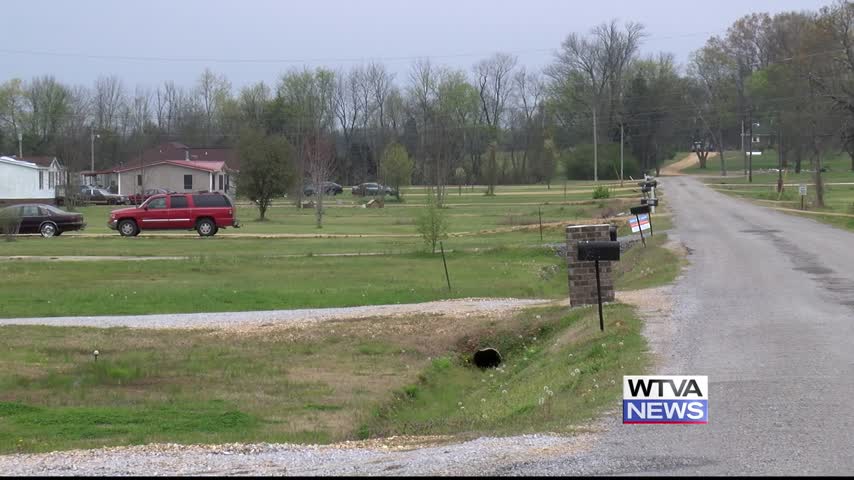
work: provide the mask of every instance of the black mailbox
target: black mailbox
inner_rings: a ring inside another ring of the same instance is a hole
[[[616,241],[584,241],[578,243],[578,261],[619,261],[620,257],[620,244]]]
[[[641,200],[641,204],[644,205],[652,206],[653,207],[657,207],[658,205],[658,199],[650,199],[642,198]]]
[[[641,187],[641,192],[646,193],[651,191],[651,187],[649,185],[645,184]]]
[[[645,183],[651,187],[657,187],[657,180],[652,180]]]
[[[617,226],[613,225],[610,225],[609,230],[609,234],[611,242],[612,241],[617,241]]]
[[[648,205],[644,205],[633,207],[631,207],[630,210],[631,214],[634,215],[646,214],[650,213],[650,205],[646,204]]]

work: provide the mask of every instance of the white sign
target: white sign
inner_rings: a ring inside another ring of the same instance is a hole
[[[629,224],[633,233],[637,233],[641,231],[641,229],[646,230],[650,230],[650,223],[648,214],[641,214],[640,216],[629,218]]]
[[[806,184],[803,184],[799,185],[799,194],[802,196],[806,196],[807,194],[807,188]]]

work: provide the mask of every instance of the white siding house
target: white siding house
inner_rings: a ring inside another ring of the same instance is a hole
[[[44,203],[52,203],[55,199],[55,185],[65,182],[60,180],[65,173],[60,167],[52,165],[48,167],[42,166],[35,163],[16,159],[11,157],[0,156],[0,202],[7,203],[18,203],[26,201],[36,201]]]

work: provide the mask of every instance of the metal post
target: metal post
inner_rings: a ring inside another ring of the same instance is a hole
[[[745,149],[744,140],[745,135],[744,128],[744,122],[742,117],[741,124],[741,149],[743,154],[744,166],[744,174],[747,175],[747,153]],[[743,116],[743,111],[742,114]]]
[[[539,221],[539,227],[541,243],[543,240],[543,227],[542,222],[541,207],[538,207]]]
[[[636,214],[636,218],[642,242],[645,248],[645,246],[646,246],[641,224],[640,225],[639,215]]]
[[[18,132],[19,155],[18,156],[19,159],[23,159],[22,148],[22,140],[23,134]]]
[[[653,235],[653,230],[651,218],[651,213],[646,215],[648,215],[648,216],[650,228],[650,237],[654,236]],[[640,224],[639,225],[640,227]]]
[[[599,259],[595,260],[596,278],[597,291],[598,301],[598,309],[600,324],[600,330],[604,332],[604,326],[602,306],[602,301],[600,280],[599,265]]]
[[[623,187],[624,171],[624,127],[621,121],[620,128],[620,186]]]
[[[445,255],[443,247],[443,244],[440,240],[440,248],[442,256],[446,279],[449,291],[450,293],[451,289],[451,286],[446,262]]]

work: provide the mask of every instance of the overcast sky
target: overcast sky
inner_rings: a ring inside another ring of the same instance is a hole
[[[90,85],[101,74],[117,74],[130,87],[139,84],[150,87],[169,79],[190,86],[206,66],[227,76],[236,88],[258,80],[274,83],[278,75],[292,67],[304,65],[347,68],[362,61],[381,60],[403,81],[414,57],[428,56],[437,62],[469,70],[474,62],[498,50],[516,54],[522,64],[534,69],[546,65],[568,32],[588,32],[592,26],[613,18],[642,22],[648,34],[642,52],[670,51],[682,62],[712,34],[722,34],[733,21],[747,13],[763,11],[816,10],[832,0],[584,0],[431,0],[427,1],[385,0],[143,0],[127,1],[105,0],[9,0],[0,2],[3,20],[0,47],[0,80],[52,74],[65,83]]]

